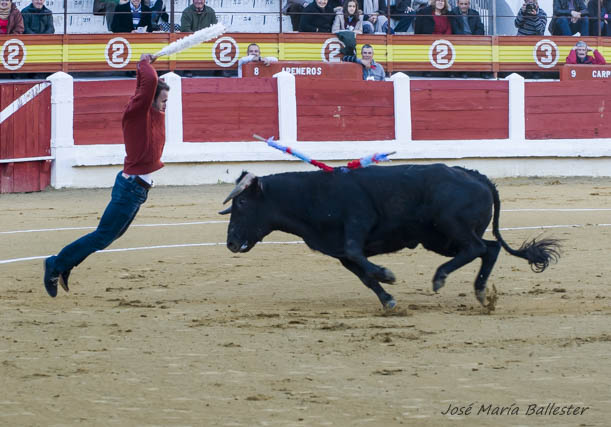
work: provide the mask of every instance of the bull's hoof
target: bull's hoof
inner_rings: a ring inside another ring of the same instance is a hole
[[[385,310],[391,310],[395,308],[397,303],[396,302],[392,297],[390,300],[384,302],[383,305],[383,306]]]
[[[377,280],[383,283],[391,284],[395,284],[396,278],[393,272],[386,268],[381,268],[377,278]]]
[[[480,290],[475,290],[475,296],[482,306],[486,307],[487,303],[486,300],[486,296],[487,292],[485,287],[484,289]]]
[[[434,292],[438,292],[445,284],[445,277],[442,278],[440,277],[433,280],[433,290]]]

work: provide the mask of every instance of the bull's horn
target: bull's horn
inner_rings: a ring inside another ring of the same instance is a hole
[[[256,177],[253,173],[247,173],[240,181],[232,191],[223,202],[224,204],[233,199],[248,187]]]
[[[223,215],[230,214],[231,212],[231,208],[232,208],[230,205],[229,207],[223,210],[218,212],[218,214]]]

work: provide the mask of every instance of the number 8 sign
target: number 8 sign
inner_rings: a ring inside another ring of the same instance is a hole
[[[16,70],[22,67],[25,62],[26,58],[26,50],[25,46],[21,40],[15,39],[9,39],[3,44],[1,52],[0,57],[2,64],[6,69],[11,70]]]

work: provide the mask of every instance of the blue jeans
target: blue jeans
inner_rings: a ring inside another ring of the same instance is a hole
[[[112,191],[111,200],[103,214],[96,230],[80,238],[62,249],[54,260],[54,270],[59,274],[69,270],[78,265],[92,253],[106,248],[115,240],[123,235],[134,219],[140,207],[147,200],[148,190],[141,186],[131,177],[127,179],[122,176],[122,172],[118,172]]]
[[[569,18],[565,17],[560,17],[556,19],[554,35],[559,35],[570,36],[580,31],[581,36],[585,36],[589,34],[589,24],[588,19],[580,18],[576,23],[572,23]]]

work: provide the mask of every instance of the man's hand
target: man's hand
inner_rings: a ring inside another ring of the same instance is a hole
[[[270,66],[272,62],[269,58],[265,57],[263,59],[262,57],[262,62],[263,62],[265,66]]]
[[[574,18],[581,18],[581,13],[577,11],[571,11],[571,16]]]
[[[361,59],[361,63],[365,68],[370,69],[371,67],[371,60],[369,59]]]
[[[147,62],[152,64],[157,58],[153,56],[154,55],[148,53],[144,53],[143,55],[142,53],[140,60],[146,60]]]

